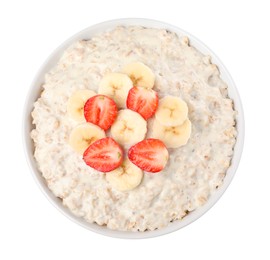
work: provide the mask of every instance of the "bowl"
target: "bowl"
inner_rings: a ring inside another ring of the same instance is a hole
[[[244,138],[244,116],[241,101],[236,87],[229,73],[223,64],[215,54],[199,40],[187,32],[172,25],[162,22],[153,20],[145,19],[128,18],[108,21],[91,26],[76,34],[67,40],[54,51],[43,64],[36,75],[31,85],[27,96],[23,113],[23,137],[25,154],[33,176],[41,190],[50,202],[62,213],[71,220],[87,229],[103,235],[120,238],[147,238],[154,237],[170,233],[186,226],[200,217],[210,209],[219,199],[228,187],[232,180],[239,164],[243,148]],[[67,208],[63,206],[61,200],[53,195],[47,186],[45,180],[38,169],[33,155],[34,151],[34,145],[29,133],[33,128],[31,117],[31,112],[34,104],[41,92],[41,86],[44,81],[44,75],[54,66],[61,56],[65,49],[77,40],[90,38],[96,34],[113,28],[119,25],[134,25],[157,28],[162,28],[167,29],[181,35],[185,35],[189,37],[190,43],[201,52],[205,54],[211,55],[213,63],[218,65],[221,74],[221,78],[228,84],[228,92],[230,97],[234,102],[234,106],[238,113],[236,117],[237,129],[238,133],[231,165],[227,171],[223,184],[219,188],[209,199],[203,206],[188,214],[185,218],[180,221],[175,221],[171,223],[166,227],[158,230],[142,232],[132,232],[111,230],[105,227],[89,223],[83,219],[75,216]]]

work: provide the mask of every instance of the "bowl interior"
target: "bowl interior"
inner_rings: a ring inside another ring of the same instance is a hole
[[[122,19],[109,21],[92,26],[78,33],[66,41],[53,52],[41,67],[33,81],[26,99],[23,121],[23,134],[24,144],[27,159],[34,177],[37,183],[45,195],[53,205],[65,215],[78,224],[88,229],[104,235],[121,238],[148,238],[166,234],[179,229],[189,224],[201,216],[214,205],[224,192],[230,183],[235,173],[239,163],[243,147],[244,137],[244,120],[242,107],[239,95],[235,85],[230,75],[225,67],[216,55],[212,51],[196,38],[188,33],[174,26],[158,21],[143,19],[131,19]],[[190,44],[203,53],[211,55],[213,63],[217,64],[221,73],[221,77],[228,85],[228,90],[230,98],[234,101],[234,105],[237,112],[237,129],[238,133],[231,165],[228,170],[222,186],[217,190],[203,206],[188,214],[183,220],[170,223],[167,227],[159,230],[143,232],[126,232],[116,231],[94,224],[88,223],[81,218],[74,216],[67,208],[63,206],[61,200],[55,197],[47,186],[45,181],[37,167],[37,164],[33,156],[34,150],[33,142],[29,134],[33,128],[31,116],[33,105],[40,95],[41,87],[44,82],[44,76],[57,62],[66,48],[76,41],[82,39],[88,39],[97,34],[111,29],[119,25],[136,25],[148,27],[168,29],[180,35],[184,35],[188,36],[190,40]]]

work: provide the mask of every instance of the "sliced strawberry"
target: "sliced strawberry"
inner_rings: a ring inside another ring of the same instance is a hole
[[[168,160],[169,156],[168,150],[167,149],[163,142],[157,139],[146,139],[136,144],[130,148],[128,152],[128,156],[131,162],[143,170],[149,172],[153,172],[153,173],[161,171],[165,166]]]
[[[153,116],[157,109],[158,105],[158,96],[156,92],[151,89],[147,89],[142,87],[133,87],[129,92],[127,99],[127,108],[128,108],[138,113],[146,120]]]
[[[106,96],[102,95],[96,95],[87,100],[84,107],[84,115],[87,122],[90,122],[97,125],[103,129],[105,130],[109,129],[115,120],[117,116],[117,107],[115,102],[110,98]]]
[[[106,137],[98,140],[90,145],[86,150],[83,155],[83,160],[84,160],[86,164],[95,169],[102,172],[108,172],[113,170],[120,166],[123,160],[123,151],[121,147],[111,138],[110,137]]]

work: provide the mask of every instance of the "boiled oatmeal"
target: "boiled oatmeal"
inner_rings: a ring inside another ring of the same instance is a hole
[[[173,221],[180,221],[190,212],[205,204],[209,198],[221,185],[231,162],[237,134],[233,102],[228,96],[226,83],[220,78],[220,73],[216,65],[212,64],[210,56],[204,55],[190,45],[187,36],[179,36],[167,30],[132,26],[124,27],[120,26],[91,38],[73,43],[64,53],[54,68],[46,74],[40,98],[35,102],[32,114],[33,122],[33,129],[31,133],[35,148],[34,155],[39,169],[49,188],[72,213],[83,218],[88,222],[106,226],[111,229],[127,231],[142,231],[158,229],[166,226]],[[96,151],[109,150],[115,153],[113,161],[96,160]],[[96,120],[100,103],[104,104],[106,116]],[[142,157],[150,151],[157,160]],[[179,109],[174,117],[171,109]],[[153,154],[150,147],[155,148]]]

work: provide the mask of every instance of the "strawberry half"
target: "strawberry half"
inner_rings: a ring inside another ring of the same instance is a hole
[[[141,141],[130,148],[128,152],[128,156],[131,162],[143,170],[149,172],[153,172],[153,173],[161,171],[165,166],[168,160],[169,156],[168,150],[167,149],[163,142],[157,139],[150,139],[152,138]]]
[[[90,122],[97,125],[103,129],[108,130],[115,120],[117,116],[117,107],[115,102],[110,98],[106,96],[102,95],[96,95],[87,100],[87,101],[84,106],[84,115],[87,122]]]
[[[146,120],[153,116],[157,109],[158,105],[158,96],[156,92],[151,89],[147,89],[142,87],[133,87],[129,92],[126,103],[127,107],[128,108],[138,113]]]
[[[108,172],[113,170],[119,167],[121,164],[123,160],[123,151],[121,147],[112,138],[108,137],[107,138],[103,138],[98,140],[90,145],[86,150],[83,155],[83,159],[87,165],[99,171],[104,172]]]

